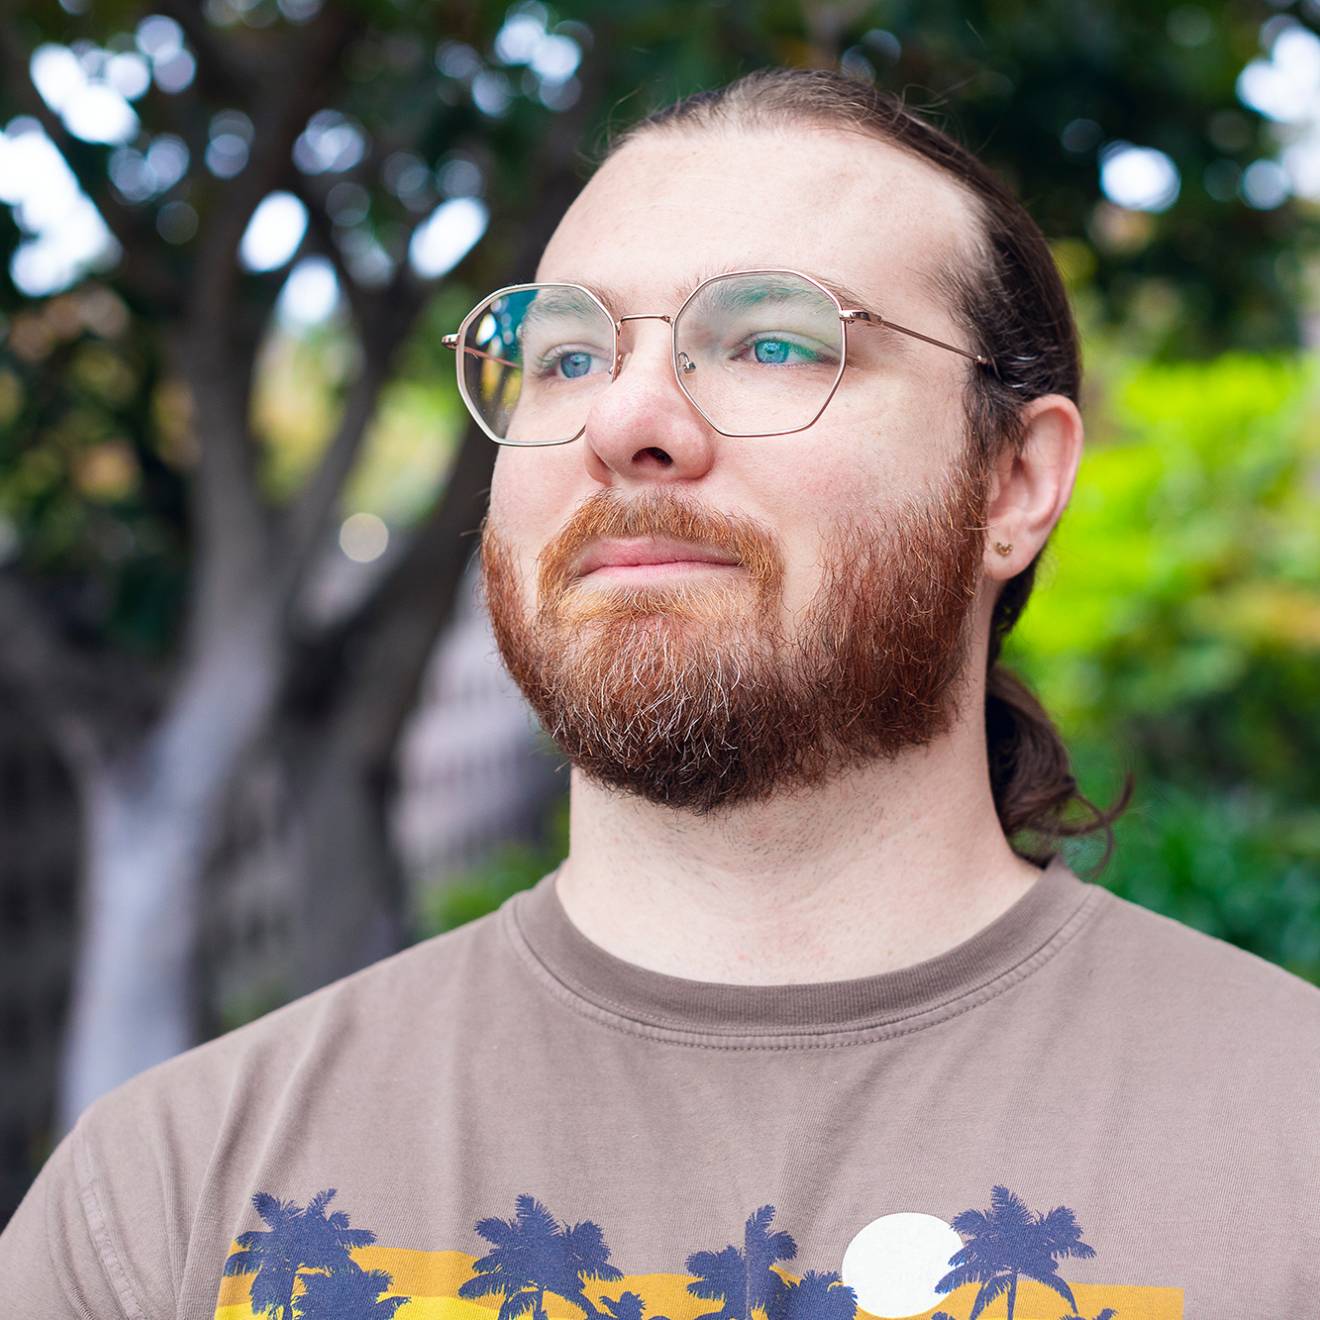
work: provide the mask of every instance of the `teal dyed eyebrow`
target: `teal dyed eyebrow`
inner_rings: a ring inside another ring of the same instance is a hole
[[[529,302],[519,321],[520,326],[556,316],[589,314],[598,317],[602,315],[599,307],[582,294],[570,289],[556,289],[539,294]]]
[[[804,269],[801,274],[807,275],[836,297],[845,309],[866,309],[872,307],[872,301],[864,297],[840,282]],[[671,293],[676,307],[699,283],[718,276],[741,273],[738,267],[731,266],[727,268],[713,269],[703,273],[700,277],[684,287],[676,287]]]
[[[750,279],[744,282],[725,281],[706,289],[700,297],[706,305],[716,310],[737,311],[771,302],[778,304],[801,302],[819,303],[821,299],[820,291],[810,286],[770,277],[763,281],[754,282]]]

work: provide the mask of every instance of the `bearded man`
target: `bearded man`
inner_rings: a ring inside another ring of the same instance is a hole
[[[998,658],[1073,487],[1083,440],[1076,333],[1048,247],[1023,209],[974,157],[885,94],[829,73],[768,71],[664,110],[623,137],[561,223],[532,282],[485,297],[451,337],[463,399],[500,450],[482,544],[485,589],[502,657],[572,766],[571,851],[559,869],[485,919],[425,943],[144,1074],[93,1106],[49,1162],[0,1244],[10,1309],[28,1319],[392,1315],[784,1320],[997,1315],[1220,1320],[1310,1314],[1320,1293],[1320,992],[1262,961],[1118,899],[1070,870],[1058,846],[1068,833],[1107,832],[1115,815],[1081,800],[1051,721]]]

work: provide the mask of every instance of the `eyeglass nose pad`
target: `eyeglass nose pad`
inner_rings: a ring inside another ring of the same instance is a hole
[[[680,350],[678,354],[679,365],[684,374],[690,374],[696,370],[697,365],[685,352]]]

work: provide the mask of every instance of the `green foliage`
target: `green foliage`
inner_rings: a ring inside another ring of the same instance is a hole
[[[1048,664],[1040,679],[1051,709],[1070,730],[1085,737],[1112,730],[1117,720],[1164,774],[1192,765],[1222,783],[1239,776],[1279,776],[1313,797],[1320,786],[1320,729],[1301,727],[1295,715],[1316,699],[1314,658],[1320,650],[1320,520],[1315,517],[1320,470],[1319,373],[1301,360],[1228,356],[1210,364],[1129,364],[1112,386],[1102,438],[1087,455],[1035,601],[1015,634],[1013,648],[1033,667]]]
[[[1109,383],[1098,438],[1084,459],[1072,503],[1058,530],[1034,599],[1005,652],[1033,683],[1074,749],[1081,784],[1101,801],[1125,764],[1137,773],[1136,807],[1117,827],[1118,849],[1104,879],[1116,891],[1320,980],[1320,515],[1320,372],[1310,360],[1229,355],[1205,364],[1125,363]]]
[[[1121,895],[1245,948],[1320,983],[1320,812],[1281,808],[1269,785],[1207,794],[1187,787],[1150,780],[1139,791],[1137,808],[1119,826],[1119,849],[1103,882]]]
[[[529,887],[559,864],[568,852],[568,806],[566,798],[556,804],[551,814],[545,840],[535,844],[506,844],[495,850],[489,858],[465,871],[456,878],[423,890],[415,935],[420,939],[447,931],[493,911],[514,894]]]

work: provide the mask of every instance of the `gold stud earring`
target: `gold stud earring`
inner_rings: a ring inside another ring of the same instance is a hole
[[[1002,556],[1006,556],[1010,554],[1013,548],[1012,543],[1004,543],[997,540],[994,544],[995,551]]]

